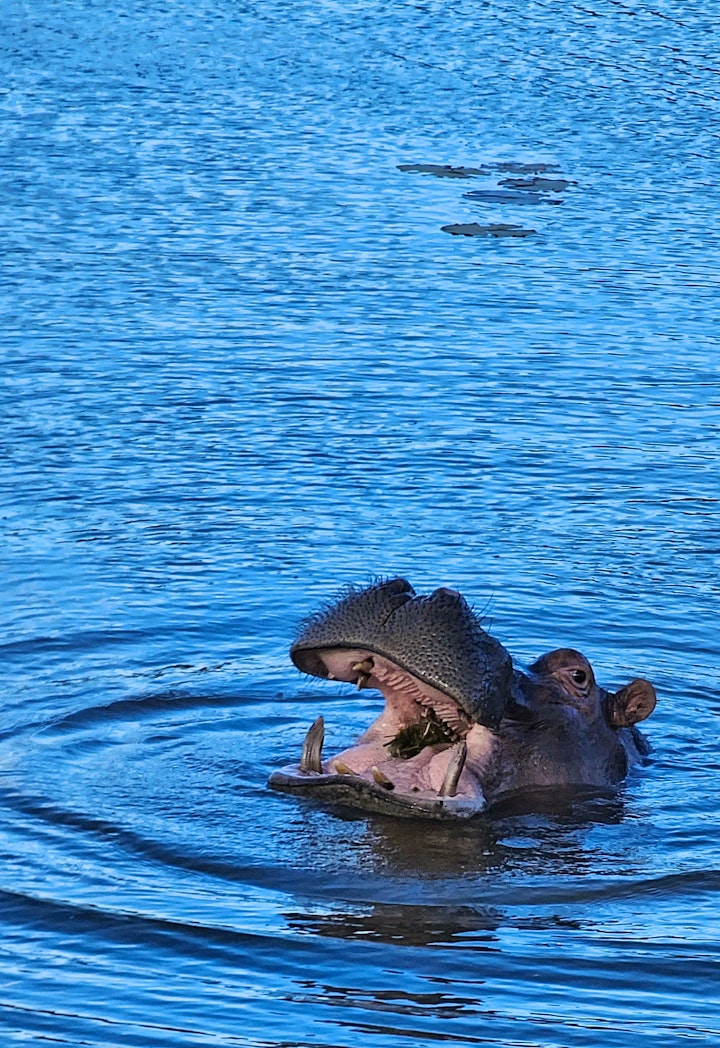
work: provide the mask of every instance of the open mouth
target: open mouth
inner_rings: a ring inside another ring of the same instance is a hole
[[[304,743],[300,763],[274,772],[268,783],[274,788],[398,815],[433,817],[468,817],[486,808],[480,776],[487,768],[495,736],[509,699],[513,676],[512,660],[503,646],[483,629],[480,621],[459,592],[441,587],[427,596],[417,595],[407,579],[396,578],[377,582],[364,589],[349,588],[333,602],[305,620],[290,651],[292,661],[300,671],[321,678],[355,683],[358,687],[379,689],[386,702],[381,714],[355,744],[325,760],[322,754],[324,730],[322,718],[315,722]]]
[[[485,798],[476,771],[487,762],[494,733],[489,728],[472,722],[455,700],[378,653],[363,648],[345,649],[336,648],[314,653],[322,663],[320,675],[332,679],[353,682],[360,688],[375,688],[382,693],[386,704],[380,716],[352,746],[323,760],[324,720],[319,716],[306,735],[299,763],[281,769],[272,774],[268,784],[276,789],[390,814],[437,818],[468,817],[485,809]]]

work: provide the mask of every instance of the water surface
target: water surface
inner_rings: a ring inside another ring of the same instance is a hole
[[[643,1035],[660,1047],[720,1043],[718,1016],[718,554],[718,75],[715,7],[658,3],[455,3],[122,3],[7,1],[3,8],[0,164],[2,371],[0,455],[3,586],[0,871],[2,918],[0,1021],[5,1044],[317,1046],[395,1045],[622,1046]],[[297,620],[346,583],[399,573],[421,590],[449,584],[463,591],[520,663],[562,644],[583,649],[609,688],[643,674],[658,686],[652,761],[613,797],[441,827],[326,810],[266,790],[269,771],[296,758],[306,726],[323,711],[333,745],[344,745],[375,716],[378,696],[301,679],[286,656]],[[518,227],[529,235],[448,235],[443,226]],[[503,184],[540,177],[568,182],[561,192]],[[461,178],[423,168],[466,168]]]

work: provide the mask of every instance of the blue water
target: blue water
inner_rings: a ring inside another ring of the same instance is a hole
[[[0,722],[0,1024],[3,1045],[322,1047],[454,1044],[560,1048],[720,1044],[720,764],[718,760],[719,362],[719,81],[717,13],[711,2],[470,3],[156,1],[5,0],[0,18],[0,183],[2,686]],[[608,688],[643,674],[656,683],[660,705],[648,724],[654,759],[611,799],[447,826],[333,812],[266,790],[269,771],[297,758],[304,731],[322,711],[333,747],[347,744],[375,715],[379,697],[301,678],[286,655],[297,621],[345,583],[399,572],[422,591],[442,584],[460,588],[519,662],[564,644],[583,649]],[[543,177],[571,183],[560,192],[529,189],[502,183]],[[425,164],[476,169],[464,179],[421,169]]]

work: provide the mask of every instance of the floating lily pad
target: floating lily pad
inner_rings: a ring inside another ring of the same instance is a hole
[[[440,230],[457,236],[480,237],[510,237],[521,238],[536,235],[536,231],[516,225],[501,223],[482,225],[475,223],[460,223],[442,226]]]
[[[526,190],[539,193],[549,192],[558,193],[577,183],[562,179],[554,179],[539,177],[532,177],[530,178],[509,178],[502,180],[499,184],[508,188],[518,190]]]
[[[563,202],[559,199],[549,198],[538,192],[527,192],[507,190],[478,190],[465,193],[464,196],[469,199],[493,203],[497,203],[534,206],[548,204],[556,205]]]
[[[436,177],[453,178],[465,178],[489,174],[488,170],[486,169],[459,166],[455,167],[448,165],[424,164],[407,164],[398,166],[399,171],[417,173],[430,174]]]

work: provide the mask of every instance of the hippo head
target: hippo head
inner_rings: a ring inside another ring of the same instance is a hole
[[[463,597],[451,589],[438,589],[428,596],[417,595],[407,580],[397,578],[347,592],[303,623],[289,654],[297,667],[310,675],[378,689],[386,700],[383,712],[353,746],[323,762],[324,723],[319,717],[307,734],[299,764],[276,771],[270,778],[271,787],[351,804],[357,807],[402,815],[440,818],[472,816],[509,793],[561,784],[605,786],[622,778],[634,751],[640,753],[631,726],[651,712],[655,694],[648,682],[636,682],[612,696],[598,688],[588,660],[572,649],[558,649],[539,660],[524,674],[514,669],[506,648],[487,633]]]

